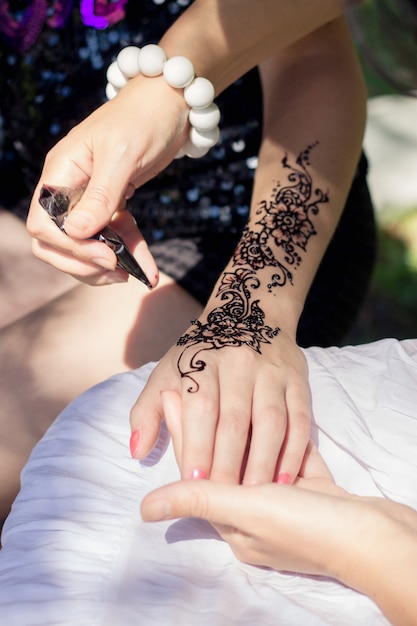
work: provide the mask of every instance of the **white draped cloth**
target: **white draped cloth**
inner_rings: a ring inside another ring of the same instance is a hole
[[[154,523],[142,523],[138,505],[148,491],[179,478],[169,434],[163,426],[157,447],[144,462],[132,460],[129,453],[129,412],[154,365],[150,364],[135,371],[115,376],[85,393],[65,409],[34,450],[22,474],[22,488],[4,528],[0,556],[0,621],[5,626],[197,626],[270,626],[382,626],[388,623],[370,599],[330,579],[281,573],[240,563],[208,524],[196,518]],[[313,436],[337,483],[356,494],[386,497],[417,507],[417,340],[398,341],[390,339],[363,346],[306,350],[312,390],[314,415]]]

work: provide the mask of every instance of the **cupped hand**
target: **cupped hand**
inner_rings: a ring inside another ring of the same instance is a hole
[[[48,152],[40,179],[33,196],[26,226],[33,239],[33,251],[38,258],[86,282],[97,284],[122,278],[123,274],[116,270],[116,256],[105,244],[88,239],[114,219],[112,226],[136,252],[138,261],[154,286],[157,281],[157,269],[147,246],[131,218],[122,214],[126,199],[132,195],[135,189],[160,172],[170,163],[186,139],[188,128],[188,109],[181,94],[160,78],[147,78],[140,76],[128,83],[114,99],[101,106],[77,126]],[[65,227],[66,234],[59,231],[39,204],[39,192],[43,184],[66,187],[85,187],[85,192],[66,220]]]
[[[303,353],[289,336],[281,333],[263,346],[260,352],[245,344],[219,347],[219,343],[201,342],[173,346],[156,367],[131,412],[131,425],[132,429],[131,450],[134,457],[145,458],[157,441],[161,421],[165,419],[173,440],[176,456],[183,478],[208,478],[219,482],[252,484],[274,482],[290,483],[295,480],[301,467],[310,436],[311,402],[306,361]]]

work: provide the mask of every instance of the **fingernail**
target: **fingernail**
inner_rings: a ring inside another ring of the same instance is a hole
[[[207,479],[207,472],[201,469],[197,468],[191,472],[190,478],[193,479]]]
[[[280,473],[276,482],[279,484],[289,484],[290,482],[290,474],[288,473]]]
[[[105,257],[96,257],[91,260],[95,263],[95,264],[106,270],[114,271],[116,267],[116,264],[111,260]]]
[[[132,458],[135,458],[136,453],[138,449],[140,440],[140,430],[138,429],[132,432],[130,439],[130,450]]]

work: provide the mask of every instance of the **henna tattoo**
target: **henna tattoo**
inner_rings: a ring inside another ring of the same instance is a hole
[[[260,233],[250,230],[247,226],[244,231],[240,242],[235,252],[233,259],[233,265],[247,265],[254,271],[270,266],[275,268],[272,283],[267,286],[270,292],[273,286],[281,286],[285,285],[287,281],[293,284],[293,276],[291,271],[275,257],[268,243],[268,234],[265,229]]]
[[[207,350],[220,349],[227,346],[232,347],[247,345],[260,354],[262,343],[270,343],[272,338],[279,333],[279,328],[272,328],[264,323],[265,314],[259,305],[259,300],[251,301],[251,291],[258,288],[260,284],[252,270],[240,268],[234,273],[225,273],[216,295],[225,303],[211,310],[207,318],[207,322],[203,324],[199,320],[195,320],[191,323],[195,328],[178,339],[177,345],[185,347],[178,358],[177,366],[182,378],[186,377],[192,381],[192,385],[188,388],[189,393],[198,391],[199,385],[192,375],[205,369],[206,363],[201,357],[201,352]],[[186,350],[197,344],[204,344],[193,355],[189,361],[187,370],[182,369],[182,361]]]
[[[193,328],[178,340],[177,345],[185,347],[177,360],[177,368],[182,378],[188,378],[191,382],[188,392],[196,392],[200,387],[194,375],[206,369],[206,362],[200,357],[203,351],[247,345],[261,355],[261,344],[268,343],[279,333],[279,327],[272,328],[264,323],[265,314],[259,303],[259,299],[252,301],[252,293],[261,286],[256,272],[269,267],[274,269],[267,288],[269,293],[274,288],[293,283],[293,274],[290,268],[298,269],[309,240],[316,232],[312,219],[319,211],[319,204],[328,202],[328,194],[317,188],[313,190],[312,178],[308,170],[310,152],[318,142],[306,148],[297,158],[293,166],[289,162],[286,154],[282,160],[282,168],[289,171],[287,185],[275,184],[270,201],[262,200],[256,212],[259,217],[253,228],[245,228],[232,260],[233,271],[224,273],[216,294],[222,303],[210,312],[205,323],[195,320],[191,322]],[[196,345],[200,346],[184,366],[186,351]],[[282,261],[276,257],[281,250],[284,255]]]
[[[307,169],[309,162],[310,151],[317,144],[313,144],[300,154],[296,161],[296,167],[289,165],[287,155],[282,159],[282,166],[290,171],[288,177],[289,185],[281,187],[279,184],[273,191],[272,199],[268,202],[264,200],[260,204],[256,214],[264,216],[256,223],[262,227],[262,233],[266,234],[267,239],[272,238],[276,247],[282,249],[285,254],[285,262],[298,268],[301,262],[301,257],[298,248],[305,252],[308,241],[311,236],[317,234],[310,216],[319,214],[319,204],[329,202],[328,194],[317,188],[314,192],[315,198],[313,198],[313,190],[312,179]]]

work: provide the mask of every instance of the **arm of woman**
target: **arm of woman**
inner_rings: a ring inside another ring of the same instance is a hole
[[[156,440],[161,419],[166,418],[173,437],[183,477],[208,476],[219,481],[254,483],[275,480],[292,482],[298,474],[309,438],[311,408],[307,369],[304,357],[296,342],[297,326],[310,285],[339,219],[359,158],[365,115],[365,92],[355,53],[343,18],[328,24],[262,64],[261,73],[264,92],[264,134],[254,186],[250,219],[233,257],[220,277],[204,311],[158,365],[132,411],[133,453],[137,458],[146,457]],[[180,402],[173,396],[163,405],[160,390],[174,392],[180,396]]]
[[[48,153],[39,183],[35,190],[27,223],[28,229],[34,240],[33,248],[35,255],[47,262],[92,284],[106,283],[103,273],[115,269],[115,255],[100,242],[85,240],[107,224],[133,187],[138,187],[166,167],[186,140],[188,131],[188,110],[181,91],[170,88],[162,77],[152,78],[139,76],[130,81],[113,100],[100,107],[76,127]],[[282,49],[340,14],[343,8],[341,0],[321,0],[312,6],[300,0],[288,4],[285,0],[264,0],[256,5],[250,0],[235,0],[228,2],[217,0],[196,0],[174,24],[160,42],[168,56],[182,54],[192,59],[197,75],[205,76],[213,81],[217,93],[274,51]],[[39,190],[43,183],[71,187],[86,186],[86,191],[66,223],[67,237],[56,229],[38,204]],[[157,282],[157,271],[144,244],[138,247],[138,257],[152,283]],[[136,240],[130,238],[132,247],[141,240],[136,230]]]
[[[147,522],[182,517],[196,517],[208,520],[229,544],[238,559],[253,565],[267,566],[277,570],[331,577],[368,596],[376,603],[393,626],[414,626],[417,619],[417,597],[415,591],[415,583],[417,572],[417,512],[408,507],[388,500],[354,496],[345,492],[329,480],[317,479],[314,474],[324,474],[314,461],[315,470],[308,469],[304,473],[305,478],[297,478],[297,486],[271,485],[246,486],[227,485],[210,481],[184,481],[163,487],[146,496],[141,505],[142,518]]]

